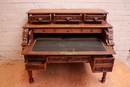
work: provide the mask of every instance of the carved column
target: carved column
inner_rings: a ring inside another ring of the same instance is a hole
[[[110,45],[114,46],[113,37],[113,29],[112,28],[108,28],[108,41]]]
[[[113,29],[112,28],[108,28],[104,30],[103,33],[103,38],[105,42],[107,45],[111,45],[113,47],[114,46],[113,37]]]
[[[23,35],[22,39],[23,41],[21,45],[22,45],[22,50],[24,50],[24,49],[28,43],[28,32],[29,32],[28,28],[24,28],[23,31]]]

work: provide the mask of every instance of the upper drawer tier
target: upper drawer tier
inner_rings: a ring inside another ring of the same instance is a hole
[[[52,23],[75,23],[79,24],[80,22],[88,24],[87,23],[89,22],[94,23],[96,22],[101,23],[102,21],[106,21],[107,15],[108,13],[106,11],[99,9],[89,9],[91,10],[87,9],[58,9],[60,10],[56,9],[49,10],[45,9],[47,10],[43,9],[34,9],[30,10],[28,13],[27,11],[28,17],[28,23],[40,23],[45,24],[50,23],[54,24]]]
[[[28,22],[31,23],[38,23],[47,22],[51,22],[51,14],[29,14],[28,17]]]
[[[102,33],[102,29],[98,28],[93,28],[95,29],[33,29],[33,32],[36,33]]]
[[[81,22],[82,20],[82,15],[80,14],[54,14],[54,22]]]

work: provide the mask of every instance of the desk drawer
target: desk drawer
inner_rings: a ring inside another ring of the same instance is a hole
[[[112,72],[112,70],[113,66],[95,66],[92,71],[96,73],[97,72]]]
[[[106,14],[96,14],[98,15],[94,14],[96,15],[91,14],[93,15],[88,14],[84,14],[84,21],[87,22],[101,22],[106,20]]]
[[[82,33],[102,33],[102,29],[82,29]]]
[[[38,23],[47,22],[51,22],[51,14],[34,14],[36,15],[32,14],[29,14],[28,17],[28,21],[32,23]]]
[[[102,29],[33,29],[33,32],[36,33],[102,33]]]
[[[54,22],[81,22],[82,20],[82,15],[80,14],[61,14],[63,15],[59,14],[54,14]]]
[[[46,65],[47,60],[29,60],[28,62],[27,60],[25,66],[26,70],[46,70],[46,67],[47,63]]]
[[[33,29],[34,33],[54,33],[55,30],[53,29],[34,29],[34,31]]]
[[[55,29],[55,32],[58,33],[81,33],[83,31],[80,29]]]
[[[25,55],[26,60],[45,60],[45,56],[41,55]]]
[[[91,58],[90,62],[91,68],[93,72],[111,72],[113,67],[114,61],[114,57],[111,55],[107,55],[109,56],[95,56],[92,58]]]
[[[92,56],[47,56],[48,62],[49,63],[68,63],[71,62],[69,63],[78,62],[89,62],[89,61],[91,57]]]

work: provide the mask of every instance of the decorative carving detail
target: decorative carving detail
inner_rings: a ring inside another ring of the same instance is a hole
[[[26,69],[45,69],[45,66],[43,65],[26,65]]]
[[[103,31],[103,36],[104,40],[108,46],[109,45],[114,46],[113,37],[113,29],[111,28],[109,28]]]
[[[33,60],[40,59],[45,60],[45,57],[41,55],[27,55],[26,57],[29,59]]]
[[[112,71],[112,67],[97,67],[99,68],[95,68],[94,71],[101,72],[108,71],[108,72]]]
[[[48,61],[52,62],[63,61],[69,61],[67,62],[72,61],[72,62],[81,61],[88,62],[90,58],[91,57],[78,57],[74,56],[76,57],[70,56],[71,57],[67,56],[69,57],[65,56],[67,57],[48,57]]]
[[[95,64],[96,62],[96,64],[105,63],[112,63],[113,65],[113,60],[96,60]]]
[[[48,17],[30,17],[30,21],[37,20],[40,22],[43,20],[50,20],[50,19],[49,15]]]
[[[67,20],[65,21],[74,20],[81,20],[82,17],[80,16],[55,16],[55,20]]]
[[[105,20],[105,17],[103,16],[87,16],[86,18],[86,22],[88,20],[100,21]]]
[[[112,28],[108,28],[108,43],[113,46],[114,46],[113,37],[113,29]]]
[[[32,23],[33,22],[50,22],[51,18],[51,14],[40,14],[34,15],[30,14],[28,17],[28,22]]]
[[[28,34],[29,30],[26,28],[24,28],[23,31],[23,35],[22,40],[23,40],[22,45],[22,49],[23,51],[26,46],[28,42],[28,36],[29,32]]]

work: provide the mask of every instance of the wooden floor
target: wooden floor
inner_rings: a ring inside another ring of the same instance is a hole
[[[47,67],[47,71],[43,72],[44,71],[35,71],[33,72],[33,76],[35,81],[33,84],[29,84],[28,79],[28,75],[26,69],[25,71],[24,62],[22,61],[0,61],[0,87],[130,87],[130,70],[124,63],[120,61],[116,61],[114,65],[113,72],[108,73],[107,75],[107,79],[105,83],[100,83],[100,78],[101,80],[102,74],[100,73],[92,73],[90,67],[90,66],[88,63],[84,64],[83,63],[77,64],[49,64]]]

